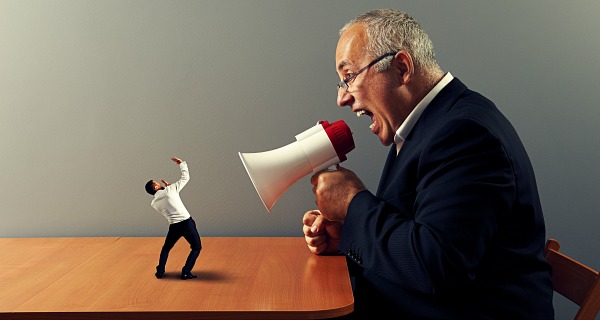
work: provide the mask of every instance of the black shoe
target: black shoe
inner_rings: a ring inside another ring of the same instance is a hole
[[[190,272],[182,272],[181,277],[182,280],[193,279],[193,278],[197,278],[197,275],[193,274]]]
[[[161,269],[157,267],[157,272],[155,274],[156,278],[161,279],[163,276],[165,272],[164,269]]]

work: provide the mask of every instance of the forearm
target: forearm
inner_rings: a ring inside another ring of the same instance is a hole
[[[179,165],[181,173],[180,179],[175,183],[176,187],[175,185],[176,190],[180,191],[189,181],[190,180],[190,176],[187,164],[184,160]]]
[[[433,285],[413,243],[415,224],[413,220],[389,207],[385,202],[376,197],[368,191],[362,191],[355,196],[349,207],[345,222],[339,247],[340,251],[356,262],[360,267],[376,273],[381,277],[385,278],[392,282],[404,287],[409,287],[424,293],[432,293]]]

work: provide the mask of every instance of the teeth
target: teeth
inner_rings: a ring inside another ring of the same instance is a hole
[[[366,111],[365,110],[361,110],[356,112],[357,117],[359,117],[366,114]]]
[[[371,130],[375,125],[375,123],[372,123],[369,127]]]

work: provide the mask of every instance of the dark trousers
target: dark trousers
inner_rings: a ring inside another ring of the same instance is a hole
[[[184,266],[181,272],[190,272],[192,269],[199,255],[202,248],[200,237],[196,227],[195,221],[190,217],[189,219],[176,223],[170,224],[168,233],[161,251],[159,261],[159,265],[157,266],[157,270],[164,272],[165,267],[168,257],[170,251],[181,237],[184,237],[190,245],[191,249]]]

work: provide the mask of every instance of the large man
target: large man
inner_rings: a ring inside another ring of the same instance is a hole
[[[168,256],[170,251],[180,238],[184,237],[190,245],[191,249],[181,273],[181,279],[185,280],[195,278],[198,276],[191,273],[193,267],[199,255],[202,248],[199,234],[197,230],[195,222],[181,200],[179,193],[188,182],[190,178],[187,163],[176,157],[170,159],[180,166],[181,173],[181,177],[175,184],[169,184],[165,180],[161,180],[164,186],[155,180],[151,180],[146,183],[145,189],[149,194],[154,196],[151,205],[157,211],[165,216],[169,223],[169,229],[163,246],[161,250],[159,261],[155,275],[159,279],[163,277]]]
[[[353,280],[356,318],[366,319],[375,314],[388,314],[397,319],[554,319],[550,267],[544,258],[545,226],[532,165],[515,129],[490,100],[469,89],[458,79],[438,66],[431,41],[418,23],[404,12],[393,10],[374,10],[352,20],[341,29],[335,57],[337,72],[340,78],[337,100],[339,107],[348,106],[355,114],[371,118],[370,130],[386,146],[391,146],[376,194],[369,192],[353,172],[344,168],[315,174],[311,179],[318,209],[306,212],[303,219],[303,228],[309,248],[316,254],[334,254],[340,252],[346,255]]]

